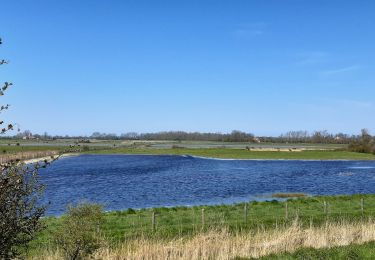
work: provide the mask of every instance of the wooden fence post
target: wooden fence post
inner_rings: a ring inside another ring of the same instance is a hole
[[[285,205],[285,219],[288,220],[288,203],[286,200]]]
[[[327,215],[327,204],[325,200],[324,203],[324,214]]]
[[[201,219],[202,229],[204,229],[205,223],[205,213],[204,215],[205,210],[206,209],[202,208],[201,213]]]
[[[156,216],[154,210],[152,213],[152,231],[154,232],[155,231],[156,223]]]
[[[247,203],[245,203],[244,210],[244,220],[246,224],[247,222],[247,212],[248,214],[247,209],[248,211],[247,207]]]

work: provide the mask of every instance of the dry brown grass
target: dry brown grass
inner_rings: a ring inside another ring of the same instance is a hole
[[[19,152],[12,154],[4,154],[0,155],[0,164],[18,160],[23,161],[26,163],[33,163],[38,161],[42,161],[45,159],[51,159],[51,156],[55,156],[59,154],[58,151],[54,151],[53,150],[49,151],[31,151]]]
[[[95,259],[176,259],[231,259],[237,256],[244,257],[258,257],[274,253],[292,252],[299,248],[304,247],[322,248],[336,246],[340,246],[352,244],[359,244],[375,240],[375,221],[369,219],[368,221],[359,223],[328,223],[322,227],[318,227],[302,228],[297,221],[291,226],[287,228],[280,228],[273,230],[262,230],[250,233],[241,233],[233,234],[225,230],[214,230],[203,233],[190,238],[183,238],[166,241],[158,241],[145,238],[129,241],[120,246],[113,249],[105,248],[95,254]],[[49,259],[60,259],[59,252],[47,252],[38,258]]]

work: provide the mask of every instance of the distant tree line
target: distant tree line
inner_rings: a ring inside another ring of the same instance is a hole
[[[361,135],[355,140],[354,140],[350,143],[348,148],[350,151],[364,153],[371,153],[375,154],[375,139],[374,137],[370,135],[369,131],[366,129],[362,129],[361,131]]]
[[[327,130],[315,131],[311,133],[310,132],[301,130],[302,131],[290,131],[277,137],[261,137],[259,138],[261,142],[282,143],[306,143],[329,144],[348,144],[353,142],[359,139],[361,137],[358,135],[350,135],[342,133],[334,134],[328,132]]]
[[[152,140],[157,141],[161,140],[174,141],[211,141],[234,142],[247,142],[256,143],[260,142],[265,143],[300,143],[323,144],[351,144],[354,148],[354,144],[358,144],[364,137],[364,132],[373,141],[373,137],[364,129],[360,135],[352,135],[341,133],[334,134],[330,133],[326,130],[316,131],[310,132],[302,130],[298,131],[289,131],[279,136],[261,136],[257,137],[251,133],[235,130],[229,133],[209,133],[177,131],[167,131],[152,133],[145,133],[129,132],[118,135],[114,133],[107,133],[95,132],[89,136],[49,135],[48,133],[40,134],[33,134],[28,130],[23,131],[12,137],[10,136],[4,136],[0,138],[36,139],[44,140],[63,139],[71,139],[84,140],[88,141],[90,139],[113,140]]]
[[[204,133],[194,132],[190,133],[181,131],[172,131],[153,133],[146,133],[140,134],[133,132],[126,133],[119,136],[116,138],[130,140],[178,140],[185,141],[183,140],[200,141],[214,141],[237,142],[251,142],[258,143],[256,142],[269,143],[301,143],[334,144],[349,144],[354,143],[361,139],[361,135],[351,135],[342,133],[332,134],[325,130],[312,132],[304,131],[290,131],[277,137],[271,136],[263,136],[257,137],[251,133],[247,133],[236,130],[226,134],[220,133]],[[102,135],[104,139],[109,137],[106,135]]]
[[[205,133],[195,132],[173,131],[169,131],[153,133],[140,133],[132,132],[124,133],[120,135],[113,133],[107,133],[95,132],[89,136],[75,136],[63,135],[65,136],[57,135],[52,136],[46,133],[42,135],[38,134],[32,134],[30,130],[25,130],[12,137],[1,137],[4,138],[31,139],[39,139],[43,140],[54,139],[66,139],[71,138],[83,140],[87,140],[89,138],[93,139],[110,140],[159,140],[182,141],[213,141],[236,142],[256,142],[257,138],[253,134],[235,130],[230,133]]]
[[[97,132],[93,133],[90,137],[93,138],[104,139],[108,139],[108,137],[127,140],[159,140],[182,141],[213,141],[236,142],[255,142],[256,138],[253,134],[235,130],[230,133],[205,133],[195,132],[173,131],[168,131],[153,133],[142,133],[130,132],[122,134],[119,137],[114,134],[101,134]]]

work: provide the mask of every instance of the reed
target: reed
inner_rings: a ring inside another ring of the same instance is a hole
[[[280,254],[286,252],[293,252],[298,249],[307,247],[312,248],[328,248],[336,246],[345,246],[353,244],[361,244],[375,240],[375,221],[371,219],[364,221],[354,222],[327,222],[324,226],[304,228],[296,218],[291,226],[285,227],[279,227],[271,230],[261,229],[251,232],[237,232],[233,233],[226,229],[214,229],[203,232],[191,237],[179,237],[172,239],[161,240],[143,237],[126,241],[115,247],[111,247],[103,248],[92,257],[96,259],[196,259],[232,259],[238,257],[252,257],[256,258],[272,254]],[[48,259],[60,259],[59,249],[53,251],[47,250],[37,257],[39,258]]]

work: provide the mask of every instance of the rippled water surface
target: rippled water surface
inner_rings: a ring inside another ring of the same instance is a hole
[[[271,194],[277,192],[301,192],[314,195],[318,194],[325,195],[363,193],[375,193],[375,161],[306,161],[254,160],[223,160],[199,158],[187,156],[102,155],[82,155],[80,156],[63,158],[54,163],[49,167],[41,172],[41,179],[47,185],[45,199],[51,203],[48,209],[48,214],[60,214],[64,212],[67,204],[85,200],[97,202],[104,204],[107,210],[117,210],[129,208],[157,207],[165,206],[232,203],[253,200],[260,200],[269,199]]]

